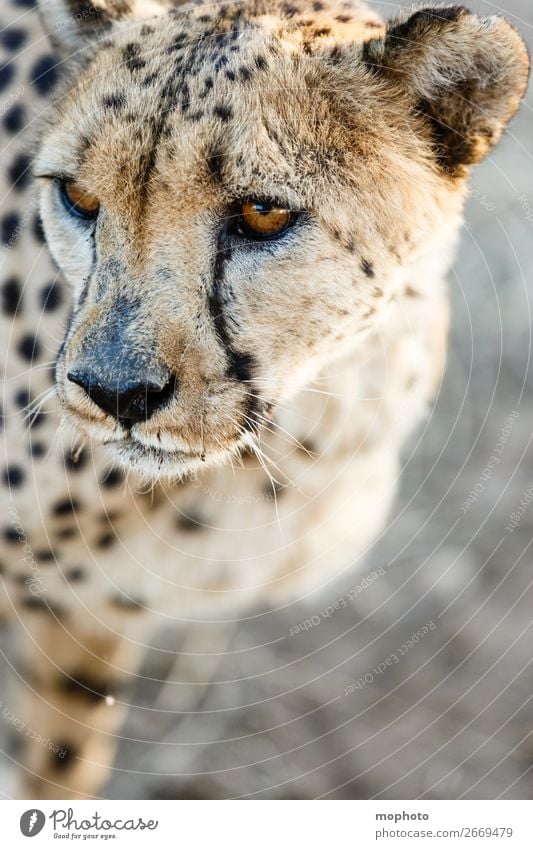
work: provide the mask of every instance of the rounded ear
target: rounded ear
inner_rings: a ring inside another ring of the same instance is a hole
[[[147,20],[152,17],[168,14],[173,4],[164,0],[101,0],[47,0],[38,6],[45,30],[48,34],[55,48],[64,56],[68,56],[107,35],[122,22]],[[179,0],[176,0],[175,5],[179,5]]]
[[[526,89],[530,65],[528,51],[519,33],[504,19],[494,16],[482,18],[460,6],[421,8],[406,19],[400,19],[390,23],[383,38],[368,42],[365,46],[364,57],[368,68],[402,88],[411,97],[413,105],[429,122],[439,165],[451,176],[465,176],[468,166],[478,163],[498,141],[504,128],[517,109]]]

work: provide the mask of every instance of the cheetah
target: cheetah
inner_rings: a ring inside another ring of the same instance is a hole
[[[361,0],[250,0],[180,5],[170,0],[45,0],[38,16],[29,0],[10,0],[2,10],[2,219],[4,382],[2,615],[12,623],[20,721],[40,735],[26,735],[19,792],[22,798],[93,798],[104,792],[127,702],[126,691],[156,630],[164,624],[193,628],[315,593],[347,569],[360,569],[367,551],[384,526],[397,484],[400,449],[434,401],[444,368],[448,317],[446,275],[456,246],[470,170],[492,149],[518,107],[527,85],[530,60],[520,34],[502,17],[481,18],[461,6],[425,5],[386,23]]]

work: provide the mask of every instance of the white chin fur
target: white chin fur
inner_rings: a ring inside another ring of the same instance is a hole
[[[114,460],[120,464],[125,470],[134,472],[143,478],[152,481],[163,479],[171,479],[182,478],[192,473],[204,465],[200,457],[183,455],[177,452],[168,452],[158,449],[145,447],[137,443],[127,442],[121,443],[110,443],[108,448],[111,452]]]
[[[185,478],[208,466],[221,465],[233,455],[238,452],[238,446],[233,446],[225,451],[209,454],[205,456],[181,454],[177,452],[167,451],[155,448],[148,448],[136,442],[127,441],[111,443],[107,446],[111,452],[114,460],[118,463],[127,471],[133,472],[145,480],[153,482],[160,480],[173,480]]]

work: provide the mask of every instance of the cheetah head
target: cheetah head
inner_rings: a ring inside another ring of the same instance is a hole
[[[72,287],[72,313],[57,360],[57,386],[64,413],[93,440],[110,444],[120,462],[153,477],[176,476],[254,444],[271,412],[334,359],[361,346],[379,328],[414,264],[424,256],[448,252],[459,226],[468,170],[492,148],[520,102],[528,77],[528,56],[521,38],[503,18],[479,18],[461,7],[423,8],[386,25],[362,3],[331,0],[307,3],[267,0],[178,6],[170,0],[50,0],[44,5],[47,27],[62,52],[66,80],[47,116],[34,171],[42,184],[42,217],[49,247]]]

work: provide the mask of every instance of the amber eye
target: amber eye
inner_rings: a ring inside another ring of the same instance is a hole
[[[292,222],[294,217],[290,210],[264,202],[253,201],[242,204],[239,220],[239,228],[243,234],[258,239],[264,239],[273,238],[282,234]]]
[[[98,213],[100,205],[98,199],[94,196],[84,191],[78,183],[62,181],[60,191],[63,202],[69,212],[81,218],[90,220],[95,219]]]

